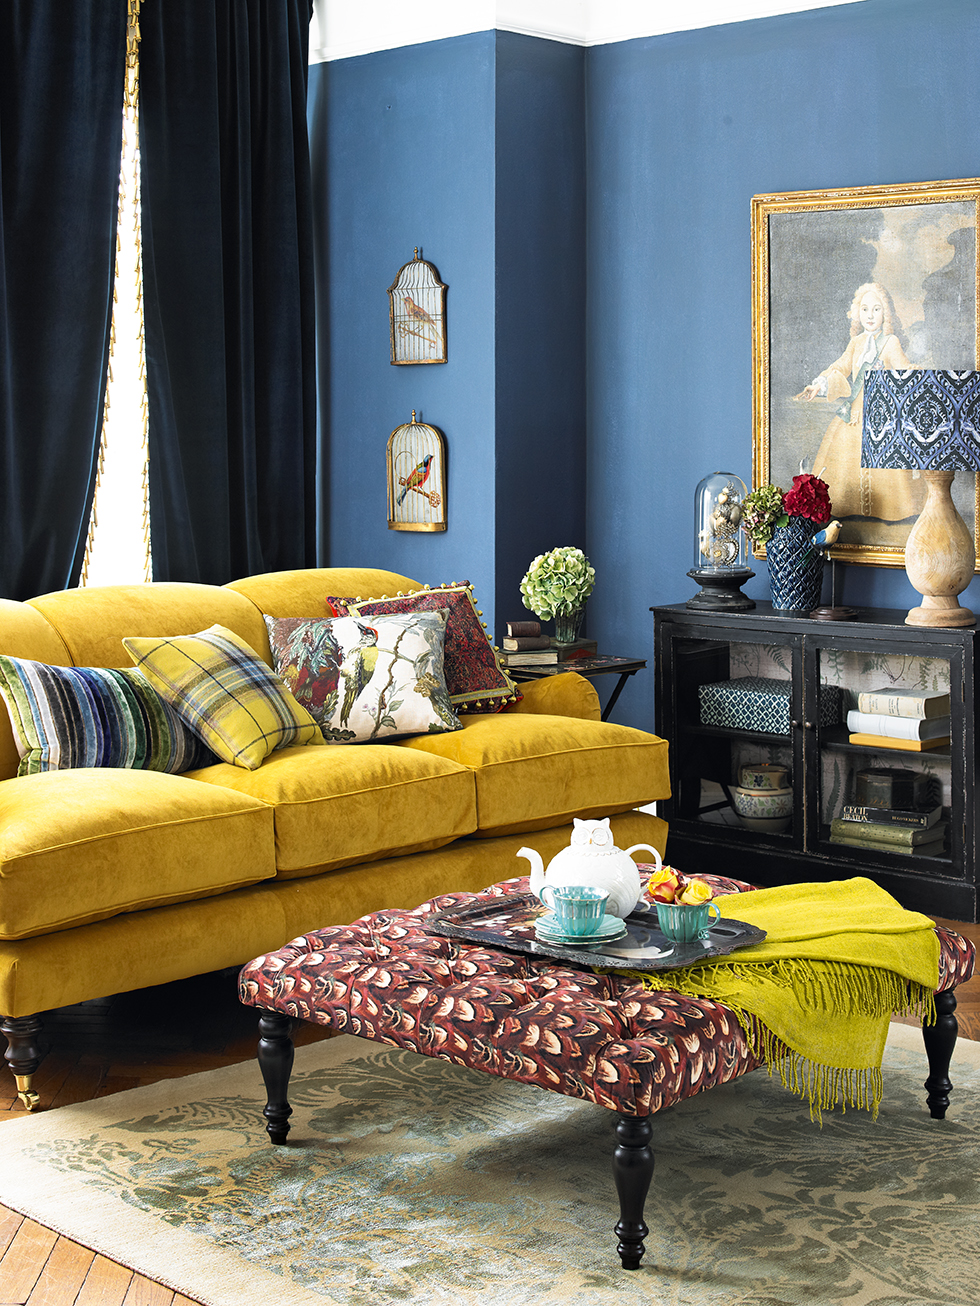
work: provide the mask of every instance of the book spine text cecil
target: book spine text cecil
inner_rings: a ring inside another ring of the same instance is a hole
[[[939,810],[929,811],[918,811],[851,805],[845,805],[841,810],[841,819],[875,825],[880,824],[891,824],[916,828],[928,828],[938,820]]]

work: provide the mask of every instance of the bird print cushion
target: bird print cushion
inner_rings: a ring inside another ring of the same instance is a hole
[[[462,727],[447,694],[444,669],[445,610],[375,619],[352,617],[301,619],[265,617],[276,670],[299,702],[319,724],[327,743],[367,742],[396,736],[453,731]]]
[[[251,770],[257,769],[272,751],[286,746],[325,743],[314,719],[296,700],[284,683],[243,639],[218,624],[205,631],[188,636],[123,638],[129,656],[176,713],[208,746],[220,760]]]
[[[442,609],[448,612],[445,648],[446,682],[451,702],[458,713],[485,713],[495,711],[520,698],[520,694],[501,666],[497,651],[489,640],[469,582],[463,581],[381,599],[326,597],[327,610],[337,616],[352,615],[360,620],[396,614]]]

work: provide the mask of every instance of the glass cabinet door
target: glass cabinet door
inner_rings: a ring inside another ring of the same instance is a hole
[[[752,842],[774,840],[785,845],[802,840],[802,789],[794,782],[801,773],[799,732],[795,727],[802,710],[802,641],[797,639],[768,644],[734,629],[730,639],[677,638],[673,650],[675,727],[674,788],[670,819],[703,827],[723,827],[727,836]]]
[[[838,725],[819,724],[808,734],[807,747],[817,746],[816,765],[809,767],[814,788],[807,809],[814,814],[809,848],[854,864],[856,875],[863,865],[887,866],[907,872],[952,874],[951,862],[962,866],[962,747],[956,748],[951,697],[962,693],[962,658],[954,650],[949,658],[893,651],[870,640],[864,645],[806,637],[806,682],[822,696],[830,692],[841,697],[841,716]]]

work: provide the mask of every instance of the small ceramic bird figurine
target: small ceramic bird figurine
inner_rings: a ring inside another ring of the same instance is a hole
[[[417,489],[423,485],[428,477],[434,456],[428,453],[403,482],[404,487],[397,499],[397,504],[401,505],[410,489]]]
[[[342,727],[346,727],[352,710],[357,699],[370,681],[378,661],[377,632],[373,627],[363,627],[358,624],[361,634],[357,644],[351,648],[345,656],[340,668],[340,676],[344,686],[344,694],[340,718]]]
[[[834,544],[839,536],[842,526],[841,522],[835,519],[828,523],[828,525],[816,533],[812,538],[812,543],[816,548],[823,549],[828,549]]]

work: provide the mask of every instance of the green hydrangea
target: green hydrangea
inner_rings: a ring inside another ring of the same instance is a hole
[[[742,504],[742,527],[754,544],[760,546],[766,545],[772,540],[776,527],[785,525],[789,519],[784,504],[784,493],[779,486],[768,485],[757,488],[745,497]]]
[[[542,620],[549,620],[556,615],[575,612],[583,607],[594,587],[595,572],[582,550],[568,546],[554,549],[533,559],[520,585],[520,590],[527,608]]]

